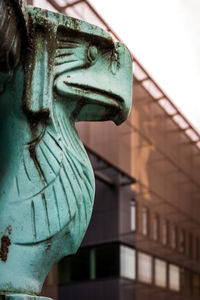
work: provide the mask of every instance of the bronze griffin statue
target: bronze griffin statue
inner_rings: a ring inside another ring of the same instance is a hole
[[[31,7],[27,8],[23,0],[0,0],[0,137],[1,141],[0,152],[0,299],[38,299],[45,277],[53,265],[63,257],[76,252],[86,231],[91,216],[94,198],[94,177],[88,157],[75,128],[75,121],[100,121],[113,120],[118,126],[126,119],[130,110],[132,94],[132,74],[131,59],[127,49],[122,43],[115,43],[107,32],[91,24],[56,13]]]

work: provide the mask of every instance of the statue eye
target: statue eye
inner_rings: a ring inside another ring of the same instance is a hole
[[[96,47],[94,46],[90,46],[88,50],[88,60],[91,62],[95,61],[97,57],[98,53],[98,51]]]

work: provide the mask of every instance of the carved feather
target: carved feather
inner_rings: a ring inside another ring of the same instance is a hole
[[[16,239],[13,243],[22,244],[28,244],[37,243],[50,238],[72,221],[74,217],[80,209],[80,206],[84,206],[81,209],[87,224],[92,210],[94,194],[94,180],[89,162],[84,148],[78,136],[74,124],[61,113],[56,116],[57,124],[57,137],[48,127],[43,137],[36,147],[36,156],[44,175],[45,181],[42,182],[37,169],[30,157],[28,147],[25,147],[22,159],[15,183],[13,194],[18,196],[11,203],[15,212],[16,219],[21,219],[20,226],[17,227],[15,236],[21,237]]]

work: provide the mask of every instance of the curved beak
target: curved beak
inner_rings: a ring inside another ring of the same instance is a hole
[[[127,48],[121,43],[115,43],[114,51],[112,51],[112,55],[106,56],[100,55],[96,61],[87,68],[76,69],[66,72],[58,77],[55,82],[55,87],[58,94],[64,96],[69,96],[73,99],[78,100],[79,104],[79,111],[76,112],[75,121],[99,121],[112,120],[118,125],[127,119],[131,108],[132,100],[132,64],[130,54]]]

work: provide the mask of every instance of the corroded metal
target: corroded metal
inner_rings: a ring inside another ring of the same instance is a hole
[[[0,287],[0,293],[10,299],[31,299],[40,293],[45,277],[53,265],[64,256],[72,254],[76,252],[87,229],[91,215],[94,197],[94,177],[88,157],[75,129],[75,122],[82,121],[102,121],[111,120],[120,125],[127,117],[131,106],[132,82],[131,58],[127,49],[123,44],[114,42],[108,33],[94,25],[59,14],[30,7],[28,11],[29,19],[27,23],[25,10],[21,11],[20,17],[12,24],[19,48],[15,53],[13,60],[9,60],[9,55],[6,56],[6,51],[10,51],[12,43],[0,27],[2,44],[7,44],[4,59],[2,55],[2,67],[0,75],[0,137],[1,141],[0,154]],[[10,22],[6,8],[7,1],[3,1],[4,9],[4,22]],[[11,13],[23,6],[18,6]],[[16,24],[23,24],[22,29]]]

